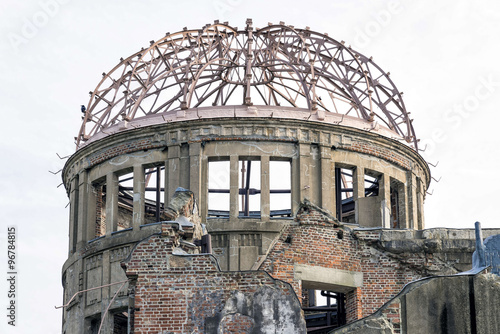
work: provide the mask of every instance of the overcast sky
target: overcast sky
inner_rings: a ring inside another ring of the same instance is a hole
[[[432,182],[425,204],[426,227],[471,228],[478,219],[484,227],[498,227],[500,212],[500,181],[497,175],[500,165],[499,153],[500,55],[500,1],[448,1],[299,1],[239,0],[131,1],[127,0],[95,1],[59,0],[21,1],[3,0],[0,4],[0,108],[1,115],[0,150],[2,161],[0,168],[0,310],[0,333],[60,333],[62,313],[53,307],[62,304],[61,268],[67,256],[68,234],[68,200],[59,175],[52,175],[49,171],[58,172],[65,162],[55,155],[67,156],[74,152],[74,140],[80,125],[80,105],[88,103],[89,93],[100,81],[102,72],[107,72],[119,62],[120,57],[126,57],[169,32],[180,31],[183,27],[198,28],[217,19],[242,28],[247,18],[252,18],[256,27],[281,21],[302,28],[307,27],[348,43],[389,72],[399,90],[404,92],[405,105],[414,119],[414,126],[422,148],[428,147],[422,156],[437,167],[432,167],[432,175],[441,182]],[[6,280],[7,226],[17,226],[18,247],[17,326],[14,330],[6,324],[7,288]]]

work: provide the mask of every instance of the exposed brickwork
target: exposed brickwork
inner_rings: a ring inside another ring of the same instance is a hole
[[[392,323],[393,329],[394,334],[400,334],[401,332],[401,305],[399,300],[396,300],[382,310],[382,314],[388,319],[388,321]]]
[[[311,205],[303,205],[299,211],[296,218],[297,225],[291,225],[284,231],[260,268],[267,271],[274,277],[290,283],[301,300],[303,291],[300,280],[294,280],[294,264],[301,264],[352,271],[363,274],[363,286],[346,294],[347,321],[351,322],[374,312],[391,298],[397,294],[406,283],[426,275],[426,270],[432,267],[436,269],[443,268],[445,264],[437,260],[430,254],[420,252],[401,254],[396,255],[389,252],[385,252],[376,247],[380,240],[380,230],[351,230],[342,226],[332,217]]]
[[[172,225],[164,224],[162,228],[162,236],[153,236],[138,245],[129,261],[125,264],[127,277],[135,278],[135,304],[134,323],[135,333],[206,333],[208,328],[213,328],[214,323],[225,333],[251,333],[255,323],[248,314],[229,313],[228,308],[242,303],[233,302],[226,306],[226,300],[237,298],[233,294],[236,292],[247,297],[260,293],[263,287],[267,287],[295,305],[294,314],[300,314],[300,305],[291,287],[284,283],[275,280],[263,271],[247,272],[219,272],[214,259],[211,255],[181,256],[172,254],[173,249],[179,245],[179,236]],[[257,302],[253,301],[253,314]],[[236,300],[246,300],[240,297]]]
[[[123,154],[144,150],[162,147],[161,143],[157,142],[153,143],[153,138],[143,138],[138,140],[121,143],[117,145],[103,149],[91,155],[87,158],[91,167],[92,166],[101,163],[104,161]]]
[[[362,141],[353,141],[351,145],[347,146],[342,144],[342,149],[363,153],[371,155],[394,163],[402,167],[407,170],[411,170],[411,164],[410,160],[406,158],[402,155],[395,153],[395,151],[389,148],[385,148],[368,142]]]
[[[239,314],[229,314],[221,321],[220,328],[222,331],[222,333],[229,334],[236,334],[251,333],[254,326],[254,322],[252,318]]]

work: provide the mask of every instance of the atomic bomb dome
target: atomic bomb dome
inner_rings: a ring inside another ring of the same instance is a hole
[[[436,246],[444,234],[458,238],[462,234],[424,231],[423,202],[431,178],[429,168],[418,152],[418,142],[401,94],[389,77],[373,60],[324,34],[279,23],[257,29],[249,19],[242,29],[218,21],[198,29],[187,29],[167,35],[123,60],[103,76],[83,110],[83,122],[76,140],[77,149],[63,167],[63,181],[70,200],[69,253],[63,268],[64,304],[63,331],[68,333],[323,333],[371,314],[398,293],[405,284],[430,274],[459,272],[470,265],[471,251],[462,247],[468,240],[451,249]],[[326,308],[317,308],[320,295],[329,302]],[[408,317],[419,312],[404,309],[401,314]]]
[[[251,20],[247,20],[245,28],[241,29],[217,21],[198,29],[188,29],[170,34],[156,41],[151,41],[149,46],[124,59],[108,73],[103,73],[103,78],[91,95],[77,140],[79,147],[109,134],[137,127],[182,120],[233,117],[266,117],[292,119],[306,119],[311,121],[351,126],[377,133],[406,142],[417,148],[417,140],[400,92],[386,73],[369,58],[326,35],[280,23],[261,28],[253,28]]]

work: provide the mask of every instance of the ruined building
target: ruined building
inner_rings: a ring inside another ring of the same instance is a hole
[[[83,111],[76,152],[67,160],[62,177],[70,199],[69,254],[61,272],[64,290],[63,333],[324,333],[346,324],[363,324],[357,320],[378,312],[374,321],[383,333],[417,332],[410,329],[425,328],[415,316],[425,311],[416,312],[411,298],[429,296],[418,292],[387,304],[408,282],[434,275],[451,275],[471,268],[475,239],[473,230],[424,229],[423,203],[431,178],[428,165],[418,153],[418,142],[401,94],[387,74],[373,60],[324,34],[279,23],[257,28],[248,20],[242,29],[218,22],[194,30],[187,29],[167,35],[123,60],[102,78]],[[439,319],[447,329],[457,326],[451,303],[435,300],[426,323]],[[487,287],[496,284],[494,278],[481,275],[479,282]],[[468,317],[458,317],[470,326],[481,323]],[[486,236],[499,233],[485,230]]]

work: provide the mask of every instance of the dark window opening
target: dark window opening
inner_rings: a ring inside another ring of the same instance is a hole
[[[271,160],[269,166],[270,209],[270,217],[292,217],[291,206],[291,160],[281,161]]]
[[[346,321],[345,296],[344,294],[330,291],[309,289],[305,289],[303,293],[306,293],[303,304],[303,309],[306,322],[307,333],[322,334],[327,333],[333,329],[345,325]]]
[[[91,334],[98,334],[100,325],[100,318],[87,318],[85,322],[86,324],[87,330],[84,332]]]
[[[113,319],[113,334],[127,334],[128,332],[128,316],[127,312],[121,312],[123,313],[118,313],[114,314]]]

